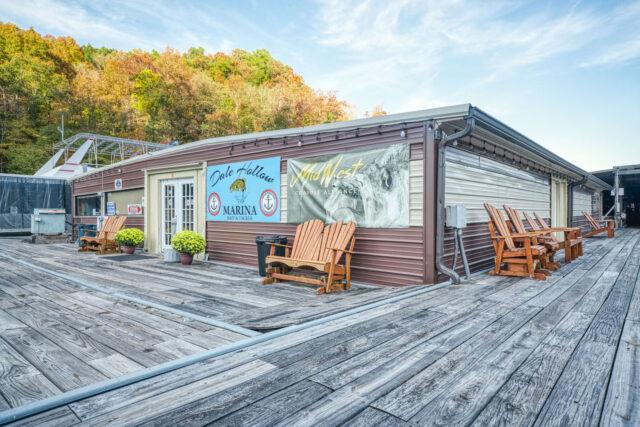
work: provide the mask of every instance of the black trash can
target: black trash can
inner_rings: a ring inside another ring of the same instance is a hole
[[[273,235],[275,236],[256,236],[256,242],[258,258],[258,269],[261,276],[266,276],[266,258],[269,254],[271,249],[271,245],[267,243],[277,243],[283,245],[287,243],[287,237],[282,236]],[[276,255],[283,256],[285,255],[285,248],[281,246],[276,246],[275,253]]]

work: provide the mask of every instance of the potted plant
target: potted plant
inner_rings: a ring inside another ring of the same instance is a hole
[[[185,230],[175,234],[171,240],[171,245],[174,250],[180,254],[180,260],[183,265],[189,265],[193,263],[193,255],[204,252],[206,244],[205,243],[205,239],[200,235],[193,231]]]
[[[115,236],[115,240],[118,245],[121,246],[123,251],[127,254],[134,254],[136,247],[143,243],[144,239],[144,233],[140,230],[136,228],[126,228],[117,232]]]

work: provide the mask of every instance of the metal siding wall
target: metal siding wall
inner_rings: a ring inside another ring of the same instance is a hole
[[[548,179],[543,178],[525,171],[506,165],[469,153],[453,149],[448,149],[446,154],[445,205],[456,204],[465,204],[467,213],[467,220],[468,224],[488,221],[488,217],[483,206],[483,202],[489,202],[500,208],[505,204],[520,210],[535,211],[545,218],[550,217],[550,187]]]
[[[488,218],[482,203],[489,202],[502,210],[502,205],[507,204],[522,211],[535,211],[545,218],[549,218],[551,213],[551,200],[549,179],[512,166],[506,165],[487,158],[460,150],[448,148],[446,154],[445,197],[445,204],[462,204],[466,205],[468,226],[462,230],[465,249],[471,272],[481,271],[492,266],[495,253],[488,235],[487,223]],[[454,238],[452,229],[445,228],[444,263],[450,267],[453,262]],[[464,269],[459,255],[455,270],[462,275]],[[445,277],[439,277],[440,282]]]
[[[592,193],[589,193],[582,191],[574,189],[573,192],[573,211],[572,215],[575,217],[578,216],[582,216],[582,212],[592,212]]]
[[[582,213],[582,211],[594,213],[594,198],[598,198],[597,193],[584,188],[575,188],[573,191],[573,208],[572,217],[573,221],[572,225],[581,228],[583,233],[589,231],[590,227],[586,219]],[[597,218],[600,216],[599,212],[593,217]]]

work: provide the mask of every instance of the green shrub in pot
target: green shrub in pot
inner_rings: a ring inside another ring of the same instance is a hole
[[[136,228],[126,228],[117,232],[115,236],[115,240],[118,245],[124,248],[125,253],[131,254],[135,252],[135,247],[138,246],[144,242],[144,233],[140,230]]]
[[[204,252],[206,245],[205,239],[200,235],[193,231],[185,230],[175,234],[171,240],[171,247],[177,252],[181,254],[181,262],[186,265],[191,263],[195,254]]]

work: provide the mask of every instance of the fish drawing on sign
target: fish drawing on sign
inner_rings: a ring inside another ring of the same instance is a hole
[[[334,220],[353,221],[357,224],[364,224],[368,227],[393,227],[404,226],[408,223],[409,193],[408,185],[409,177],[407,146],[399,145],[384,151],[384,153],[352,176],[341,178],[337,178],[333,181],[331,191],[324,204],[327,220]]]

